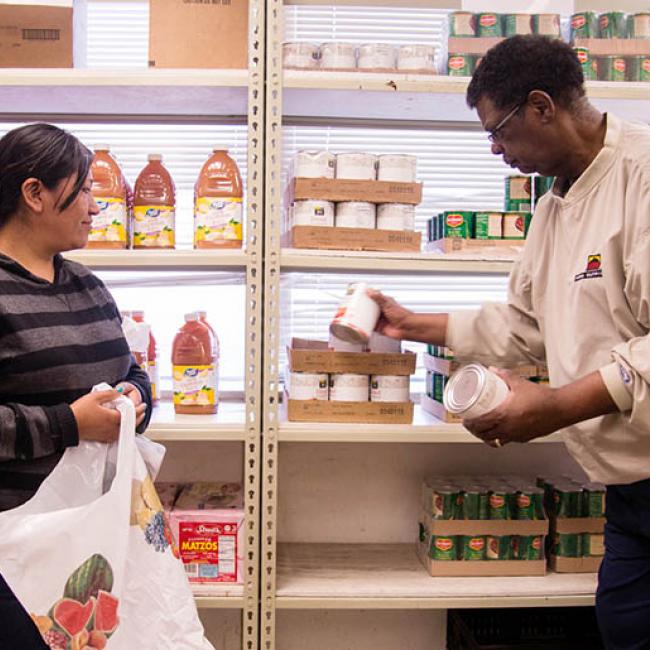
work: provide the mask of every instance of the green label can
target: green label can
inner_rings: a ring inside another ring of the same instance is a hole
[[[467,211],[447,211],[443,213],[444,224],[443,222],[443,237],[448,238],[453,237],[470,238],[472,229],[474,213]]]
[[[628,34],[629,38],[638,39],[650,39],[650,13],[639,13],[628,16]]]
[[[517,559],[524,560],[540,560],[544,558],[543,547],[543,536],[539,535],[533,535],[531,536],[519,536],[518,543],[518,550]]]
[[[513,560],[513,553],[512,536],[487,536],[486,541],[486,560]]]
[[[474,37],[476,34],[476,18],[474,14],[470,12],[464,12],[452,12],[449,16],[449,37]]]
[[[586,533],[581,533],[581,555],[584,557],[601,557],[605,554],[604,538],[604,534]]]
[[[506,239],[521,240],[525,239],[532,219],[532,214],[528,212],[506,212],[503,217],[503,238]]]
[[[508,495],[505,491],[489,491],[489,519],[496,520],[505,520],[509,518]]]
[[[630,81],[637,81],[646,82],[650,81],[650,56],[636,56],[628,59],[627,79]]]
[[[571,40],[572,42],[577,38],[585,39],[588,38],[597,38],[599,33],[598,18],[595,12],[582,12],[571,15]]]
[[[561,38],[560,23],[560,16],[557,14],[536,14],[532,16],[533,33],[554,38]]]
[[[514,175],[506,177],[505,182],[505,192],[506,202],[511,201],[527,201],[530,206],[532,194],[532,180],[531,176],[525,175]]]
[[[597,67],[595,59],[591,57],[588,48],[576,47],[575,46],[574,51],[581,65],[584,79],[587,81],[597,79]]]
[[[471,76],[475,68],[476,62],[476,58],[474,55],[464,54],[452,54],[450,53],[448,57],[447,71],[449,76]]]
[[[444,389],[448,378],[440,373],[434,373],[433,382],[433,399],[441,403],[443,402]]]
[[[606,13],[600,14],[598,23],[599,25],[599,38],[626,38],[628,30],[626,15],[624,12],[610,12]]]
[[[457,546],[456,537],[452,536],[432,536],[431,540],[430,557],[435,560],[452,561],[457,560]]]
[[[535,176],[534,181],[534,187],[535,203],[547,192],[551,189],[554,181],[554,177],[544,176]]]
[[[477,490],[469,489],[463,492],[463,501],[462,518],[468,520],[476,520],[480,519],[480,492]]]
[[[474,219],[474,238],[479,239],[501,239],[503,234],[502,227],[503,213],[499,212],[476,212]]]
[[[503,18],[504,36],[509,37],[517,35],[522,35],[533,34],[532,30],[531,15],[518,13],[519,14],[506,14]]]
[[[581,494],[567,486],[556,486],[553,490],[553,507],[556,517],[561,518],[573,518],[578,517],[581,511],[579,495]]]
[[[462,536],[462,550],[461,559],[468,561],[478,561],[486,559],[486,536]]]
[[[587,517],[605,517],[605,493],[604,489],[601,489],[586,487],[582,494],[582,516]]]
[[[486,490],[481,490],[479,496],[479,520],[485,520],[489,519],[489,492]]]
[[[575,558],[580,556],[580,535],[573,533],[556,533],[554,541],[554,554],[560,557],[571,557]]]
[[[627,63],[625,57],[617,56],[602,56],[597,59],[598,78],[602,81],[625,81],[627,76]]]
[[[449,520],[454,518],[457,500],[459,496],[459,492],[446,488],[436,488],[431,490],[431,512],[433,517],[437,519]]]
[[[476,19],[476,35],[479,37],[499,37],[503,36],[503,32],[500,14],[494,13],[478,13]]]
[[[534,497],[532,492],[519,491],[516,493],[515,504],[516,502],[515,518],[519,520],[532,520],[537,519],[536,506]]]

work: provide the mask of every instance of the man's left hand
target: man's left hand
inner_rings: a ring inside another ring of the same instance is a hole
[[[138,388],[129,382],[121,382],[114,387],[118,390],[121,388],[121,394],[131,400],[135,406],[136,422],[136,426],[140,425],[144,419],[146,412],[146,405],[143,401],[142,396]]]
[[[502,403],[490,412],[476,419],[463,421],[463,425],[474,435],[493,447],[499,447],[512,442],[524,443],[539,437],[546,436],[566,425],[557,409],[555,390],[547,386],[534,383],[526,380],[514,373],[500,369],[490,368],[508,384],[511,392]]]

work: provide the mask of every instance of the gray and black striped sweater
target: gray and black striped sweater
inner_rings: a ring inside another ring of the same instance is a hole
[[[58,461],[64,449],[78,444],[78,429],[69,404],[90,391],[93,385],[103,381],[114,385],[121,381],[129,381],[138,387],[148,405],[146,421],[137,429],[144,431],[151,413],[151,392],[147,375],[137,364],[130,353],[121,328],[121,318],[113,298],[101,281],[84,266],[56,256],[54,283],[37,277],[9,257],[0,254],[0,510],[14,507],[29,498]]]

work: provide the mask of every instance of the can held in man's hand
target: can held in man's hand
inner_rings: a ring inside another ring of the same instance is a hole
[[[379,319],[380,309],[377,303],[367,295],[368,285],[364,281],[350,284],[330,326],[330,333],[342,340],[357,343],[367,343]]]
[[[475,363],[460,368],[448,381],[443,396],[443,403],[448,411],[465,419],[474,419],[491,411],[504,401],[508,395],[509,389],[505,381],[482,365]]]

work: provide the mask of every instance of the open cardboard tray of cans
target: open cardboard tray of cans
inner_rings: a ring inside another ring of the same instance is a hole
[[[419,252],[421,247],[421,232],[407,231],[315,226],[293,226],[284,239],[284,244],[296,248],[335,250],[368,251],[399,252]]]
[[[307,178],[295,177],[289,183],[285,196],[285,204],[289,204],[296,200],[321,199],[335,202],[356,201],[361,201],[373,203],[400,203],[418,205],[422,200],[422,183],[389,181],[316,178]]]
[[[551,516],[550,521],[551,536],[554,540],[556,533],[563,534],[574,534],[578,535],[584,533],[603,534],[606,520],[604,517],[565,518]],[[549,568],[558,573],[590,573],[597,572],[603,557],[567,557],[550,554],[549,559]]]
[[[462,418],[450,413],[445,409],[444,405],[425,394],[420,395],[420,405],[423,410],[445,423],[456,424],[462,423]]]
[[[431,252],[454,253],[464,252],[472,254],[485,251],[493,251],[501,255],[504,253],[511,253],[513,257],[519,254],[522,250],[525,239],[475,239],[460,237],[446,237],[426,243],[425,249]]]
[[[575,38],[573,45],[574,48],[588,48],[590,56],[639,56],[650,55],[650,39],[632,38],[633,39],[613,38]]]
[[[448,52],[455,54],[462,54],[483,55],[490,49],[504,39],[504,37],[450,37],[448,40]]]
[[[375,375],[411,375],[415,373],[416,365],[416,355],[409,351],[394,354],[369,352],[342,352],[329,349],[327,342],[297,338],[293,338],[287,352],[290,370],[295,372],[326,373],[345,373]]]
[[[443,358],[424,353],[424,365],[425,369],[449,376],[451,376],[462,364],[452,359]],[[547,377],[547,369],[535,365],[530,365],[524,365],[511,369],[522,377],[526,378],[535,377]]]

